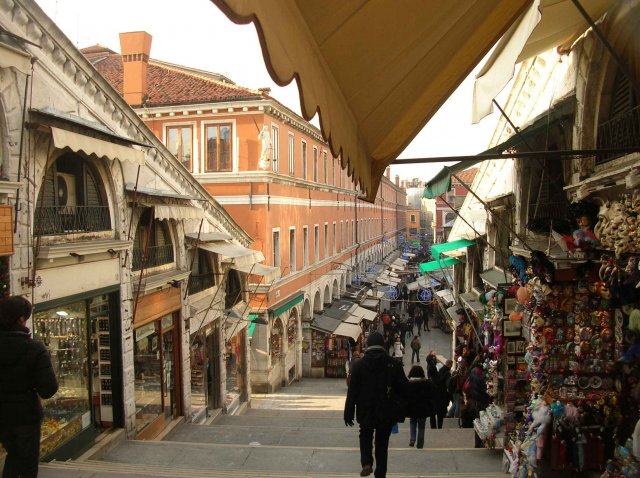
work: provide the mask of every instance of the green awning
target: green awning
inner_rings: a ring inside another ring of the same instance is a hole
[[[478,161],[462,161],[450,166],[444,166],[432,179],[427,182],[423,193],[423,197],[429,199],[433,199],[449,191],[451,188],[452,175],[457,174],[481,161],[479,158]]]
[[[253,334],[256,324],[253,320],[257,318],[261,315],[259,314],[249,314],[248,318],[250,323],[249,328],[249,337],[251,338]]]
[[[460,263],[460,261],[454,258],[448,257],[439,260],[427,262],[419,264],[419,268],[421,272],[430,272],[454,265]]]
[[[297,304],[303,301],[304,297],[304,291],[300,291],[294,295],[294,296],[275,304],[267,310],[272,313],[272,317],[276,317],[280,315],[293,307]]]
[[[438,259],[444,252],[455,250],[468,247],[475,244],[476,242],[465,239],[458,240],[440,244],[436,244],[431,247],[431,252],[434,258]]]
[[[411,247],[417,248],[421,246],[421,244],[419,240],[412,240],[408,242]]]

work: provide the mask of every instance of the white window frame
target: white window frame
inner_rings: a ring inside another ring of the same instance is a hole
[[[307,225],[303,225],[303,267],[308,267],[309,265],[309,229]]]
[[[271,249],[272,251],[272,265],[275,267],[281,267],[281,245],[280,228],[272,228],[272,245]]]
[[[289,272],[293,273],[297,271],[297,259],[296,236],[296,226],[290,226],[289,229]]]
[[[319,242],[320,238],[319,233],[319,225],[315,223],[314,228],[314,264],[318,263],[320,259],[320,247]]]
[[[192,132],[191,136],[192,142],[192,158],[191,173],[195,175],[198,171],[199,161],[199,140],[197,134],[197,122],[193,121],[186,122],[170,122],[162,125],[163,131],[163,143],[168,150],[169,150],[167,128],[187,126],[191,128]]]
[[[272,153],[271,162],[271,167],[273,172],[279,172],[279,127],[275,124],[272,123],[271,130]]]
[[[332,251],[333,249],[333,254],[334,256],[337,252],[336,235],[337,237],[337,223],[334,221],[332,224],[332,229],[333,235],[332,233],[333,240],[333,244]]]
[[[324,249],[324,257],[325,259],[329,257],[329,223],[325,221],[324,226],[324,236],[325,240]]]
[[[295,175],[295,156],[294,152],[295,146],[295,137],[294,133],[288,132],[288,151],[289,173],[290,177]]]
[[[313,146],[313,174],[312,178],[314,182],[318,183],[318,150],[317,146]]]
[[[308,148],[306,140],[302,140],[301,143],[302,168],[302,179],[306,180],[307,178],[308,157],[307,159],[308,152]]]
[[[196,174],[201,174],[205,175],[214,174],[228,174],[231,172],[237,173],[239,169],[238,152],[238,139],[236,136],[236,119],[229,119],[227,120],[208,120],[201,123],[199,135],[199,140],[202,147],[202,160],[197,163],[198,170],[193,172]],[[232,130],[232,171],[220,172],[207,172],[205,168],[206,154],[205,156],[206,140],[205,136],[207,126],[216,125],[220,124],[231,124]]]
[[[328,174],[328,160],[327,153],[325,150],[323,153],[323,169],[324,177],[323,177],[325,184],[329,185]]]

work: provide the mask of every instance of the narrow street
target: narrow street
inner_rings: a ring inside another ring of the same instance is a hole
[[[246,476],[321,477],[359,476],[358,428],[346,428],[341,416],[347,387],[344,379],[304,379],[273,394],[254,395],[251,409],[241,416],[220,415],[209,425],[178,424],[162,441],[136,441],[118,440],[92,456],[88,455],[75,461],[42,464],[40,476],[44,478],[112,478],[129,476],[150,477],[242,477]],[[443,430],[427,430],[424,450],[408,447],[408,423],[400,424],[399,434],[392,435],[390,445],[389,476],[412,477],[464,476],[479,478],[501,476],[501,452],[473,448],[474,439],[472,429],[458,429],[456,419],[447,419]],[[448,354],[449,336],[432,327],[431,332],[422,332],[422,356],[432,350],[441,355]],[[410,355],[405,360],[405,370],[410,368]]]

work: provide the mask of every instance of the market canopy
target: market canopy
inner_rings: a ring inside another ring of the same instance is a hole
[[[454,258],[448,257],[439,260],[431,261],[419,264],[419,268],[421,272],[429,272],[452,266],[461,262]]]
[[[465,239],[458,240],[445,243],[432,245],[431,250],[432,255],[436,259],[440,258],[443,253],[449,251],[465,248],[474,244],[476,242]]]
[[[384,171],[400,154],[502,35],[526,10],[532,0],[469,0],[462,2],[426,2],[362,1],[326,0],[322,2],[295,0],[272,2],[261,0],[211,0],[236,23],[255,22],[268,71],[276,83],[285,85],[296,79],[300,91],[302,116],[309,121],[319,111],[321,130],[334,155],[338,156],[370,201],[374,200]]]
[[[452,176],[456,175],[481,161],[480,157],[477,161],[462,161],[450,166],[445,166],[431,179],[425,184],[425,188],[423,192],[423,197],[427,199],[433,199],[451,190]]]

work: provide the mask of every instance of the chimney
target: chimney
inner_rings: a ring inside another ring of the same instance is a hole
[[[401,176],[397,175],[395,177],[395,182],[396,186],[400,187],[400,177]]]
[[[390,180],[390,167],[387,167],[385,171],[386,178]]]
[[[137,106],[144,104],[147,99],[147,70],[152,39],[151,35],[142,31],[134,32],[120,33],[121,52],[123,63],[123,95],[128,104]]]

